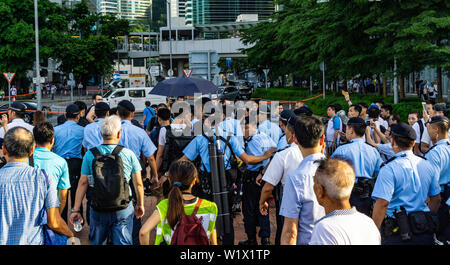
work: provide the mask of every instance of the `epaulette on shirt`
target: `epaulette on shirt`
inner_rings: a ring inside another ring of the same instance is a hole
[[[393,156],[393,157],[386,161],[381,164],[380,168],[381,168],[389,163],[393,161],[397,158],[399,157],[397,156]],[[401,157],[406,157],[406,154],[402,154]]]
[[[432,147],[427,150],[429,151],[427,151],[422,155],[424,156],[434,148],[438,145],[433,145]],[[423,158],[424,158],[424,157],[423,156]]]
[[[366,142],[363,142],[366,144],[370,146],[371,147],[376,149],[377,148],[372,145]]]

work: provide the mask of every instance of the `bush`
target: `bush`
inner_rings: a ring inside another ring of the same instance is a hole
[[[407,123],[408,113],[413,110],[417,110],[421,111],[422,109],[421,101],[415,97],[400,99],[398,104],[393,104],[393,96],[385,97],[381,97],[377,95],[370,94],[368,95],[364,95],[356,93],[351,93],[350,96],[352,103],[365,102],[369,105],[376,100],[380,100],[387,104],[391,104],[393,107],[393,113],[398,113],[400,116],[403,122]],[[308,89],[280,88],[270,88],[266,90],[265,88],[258,88],[252,95],[252,97],[269,100],[288,101],[295,101],[301,99],[307,99],[322,93],[322,90],[313,90],[312,95]],[[327,117],[327,110],[326,106],[337,103],[341,105],[343,109],[347,112],[349,106],[341,92],[336,92],[326,91],[326,98],[320,97],[305,102],[315,115]]]

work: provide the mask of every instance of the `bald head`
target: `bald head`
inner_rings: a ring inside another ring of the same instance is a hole
[[[3,144],[9,157],[20,158],[26,158],[32,153],[34,145],[34,138],[32,133],[22,127],[15,127],[7,131],[5,135]]]
[[[353,188],[355,180],[355,174],[353,169],[350,164],[342,160],[338,159],[331,158],[320,162],[320,165],[317,170],[314,178],[315,184],[322,186],[324,191],[328,196],[331,200],[338,201],[347,200],[350,198],[351,192]]]

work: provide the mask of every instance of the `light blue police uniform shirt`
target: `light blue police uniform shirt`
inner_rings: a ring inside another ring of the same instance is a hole
[[[84,134],[84,128],[73,121],[66,121],[65,123],[54,128],[55,132],[55,137],[54,152],[61,157],[65,159],[70,158],[82,158],[81,153],[82,145]]]
[[[139,160],[132,151],[126,148],[123,148],[119,155],[121,157],[123,164],[123,168],[124,176],[127,182],[129,182],[131,178],[131,174],[135,174],[142,170]],[[81,174],[88,176],[89,184],[91,186],[93,186],[93,180],[92,176],[93,174],[92,167],[92,163],[95,158],[91,151],[87,151],[83,159],[81,171]],[[105,155],[107,154],[111,154],[117,145],[101,145],[97,147],[97,148],[101,154]],[[131,189],[130,192],[131,195]]]
[[[121,136],[119,144],[131,150],[136,156],[139,160],[141,152],[145,157],[150,157],[157,149],[150,139],[145,130],[134,125],[128,120],[122,120],[121,125],[122,123],[121,130]]]
[[[279,125],[274,123],[269,120],[267,120],[263,122],[258,126],[258,131],[261,132],[262,132],[269,136],[277,145],[283,133]]]
[[[100,132],[100,128],[101,122],[105,119],[101,118],[98,118],[95,122],[88,124],[84,129],[84,136],[82,145],[88,150],[89,150],[102,144],[103,143],[103,139]]]
[[[297,245],[307,245],[311,238],[315,222],[326,215],[323,207],[319,205],[313,189],[314,183],[314,176],[319,164],[314,161],[325,159],[325,155],[319,153],[308,156],[304,158],[297,169],[292,172],[287,176],[283,192],[283,197],[281,201],[280,215],[289,218],[298,218]]]
[[[230,134],[236,136],[241,145],[244,146],[244,138],[243,140],[244,135],[239,121],[230,117],[227,117],[224,121],[220,122],[218,127],[221,131],[222,135],[225,139]]]
[[[286,136],[284,133],[283,135],[280,139],[277,145],[277,151],[283,150],[289,147],[290,146],[287,142]]]
[[[274,142],[269,136],[262,132],[256,131],[249,142],[245,150],[246,153],[250,155],[257,156],[263,156],[266,151],[270,149],[270,148],[277,147],[277,146]],[[269,161],[269,159],[267,159],[262,162],[258,164],[252,165],[247,165],[247,169],[250,171],[257,171],[261,168],[265,167]]]
[[[68,165],[66,160],[44,147],[36,147],[33,153],[34,167],[44,169],[47,174],[54,179],[57,184],[57,188],[64,190],[64,189],[68,189],[71,187],[70,182]]]
[[[412,151],[403,151],[395,154],[395,159],[387,163],[381,168],[372,193],[373,200],[383,199],[389,202],[386,214],[390,217],[394,217],[393,212],[397,209],[403,206],[408,213],[415,211],[430,211],[425,202],[428,196],[437,196],[440,192],[440,188],[438,182],[439,173],[436,167],[426,160],[414,155]]]
[[[450,183],[450,141],[447,139],[443,139],[438,141],[434,147],[429,151],[425,154],[425,158],[434,166],[438,169],[439,173],[439,185],[441,185],[441,191],[443,191],[444,185]]]
[[[42,225],[47,222],[41,218],[42,212],[52,208],[58,208],[60,204],[55,180],[51,177],[46,175],[42,169],[30,167],[27,163],[13,162],[6,164],[0,171],[0,245],[44,245],[44,235]]]
[[[355,138],[350,143],[339,146],[331,156],[333,158],[343,158],[350,161],[353,165],[355,173],[356,178],[363,177],[371,179],[375,173],[377,176],[382,162],[379,152],[373,147],[365,143],[362,138]],[[354,181],[357,182],[357,179]]]
[[[189,160],[193,161],[200,155],[202,162],[201,170],[206,170],[206,172],[210,172],[209,149],[209,141],[202,135],[198,135],[184,148],[183,152]],[[244,148],[239,142],[236,136],[230,136],[229,143],[235,155],[239,158],[244,152]],[[219,140],[221,148],[224,150],[224,163],[227,170],[231,168],[229,161],[231,155],[231,151],[229,147],[221,140]],[[214,140],[217,138],[214,136]]]

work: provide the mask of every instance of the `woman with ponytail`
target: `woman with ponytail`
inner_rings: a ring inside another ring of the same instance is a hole
[[[150,232],[157,226],[156,232],[155,245],[165,244],[170,245],[171,240],[177,224],[180,222],[184,214],[191,215],[199,202],[199,198],[191,194],[192,187],[198,182],[198,175],[197,170],[192,162],[185,160],[171,163],[168,173],[168,177],[171,188],[167,198],[158,203],[154,212],[141,228],[139,236],[141,245],[149,245],[150,237]],[[202,225],[212,245],[217,245],[217,240],[215,225],[218,210],[217,205],[213,202],[202,199],[196,214],[197,218],[202,218]]]

